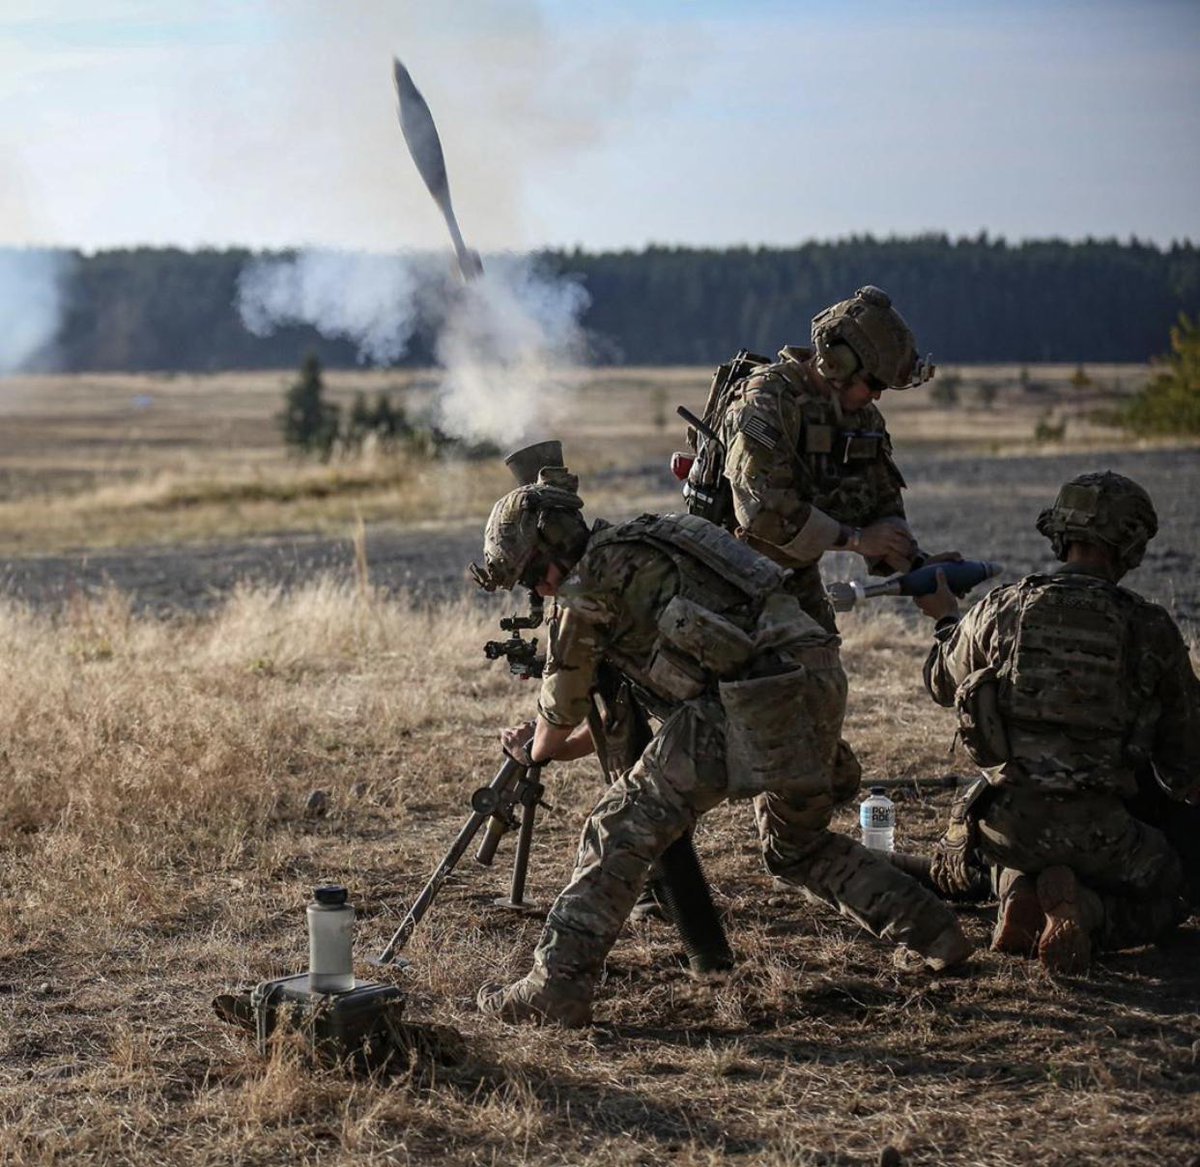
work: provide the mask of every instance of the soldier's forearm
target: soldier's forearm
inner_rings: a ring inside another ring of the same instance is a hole
[[[595,749],[586,723],[573,727],[556,726],[539,716],[532,743],[529,748],[529,755],[532,762],[539,765],[549,761],[565,761],[587,756]]]

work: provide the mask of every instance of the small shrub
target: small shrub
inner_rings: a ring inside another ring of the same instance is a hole
[[[947,371],[935,377],[931,383],[930,396],[932,401],[939,406],[952,407],[959,403],[959,392],[962,382],[962,375],[955,371]]]
[[[1064,416],[1056,424],[1053,420],[1053,414],[1049,411],[1045,411],[1039,418],[1035,426],[1034,435],[1034,440],[1039,443],[1058,442],[1064,439],[1067,426],[1067,420]]]
[[[324,385],[320,361],[315,354],[310,353],[304,360],[299,377],[286,391],[284,407],[278,418],[285,444],[301,453],[317,453],[322,459],[328,459],[338,438],[340,413],[339,407],[324,398]]]
[[[1134,432],[1142,434],[1200,434],[1200,326],[1190,320],[1186,314],[1181,314],[1178,324],[1170,330],[1172,352],[1164,358],[1157,374],[1133,399],[1120,416],[1122,423]]]

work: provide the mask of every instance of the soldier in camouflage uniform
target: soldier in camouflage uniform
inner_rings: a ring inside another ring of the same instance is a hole
[[[479,994],[480,1009],[505,1019],[587,1024],[603,963],[655,860],[706,811],[728,798],[754,798],[765,863],[774,874],[851,917],[876,935],[907,946],[935,970],[962,962],[971,950],[950,909],[885,861],[827,829],[833,809],[832,774],[846,695],[836,636],[809,618],[783,589],[786,573],[715,526],[695,516],[646,516],[614,526],[599,521],[589,530],[582,518],[576,479],[562,467],[545,467],[536,484],[523,486],[498,501],[485,530],[485,566],[474,574],[488,590],[522,584],[557,601],[535,727],[516,727],[502,735],[507,750],[528,764],[584,756],[595,744],[588,715],[599,669],[614,667],[627,678],[638,702],[661,724],[634,766],[607,788],[585,825],[573,875],[549,912],[530,973],[510,986],[484,985]]]
[[[916,603],[936,622],[935,641],[925,666],[925,684],[936,702],[958,709],[960,736],[989,783],[970,815],[958,816],[935,856],[933,872],[943,886],[953,887],[975,837],[985,859],[1000,869],[997,882],[1001,901],[992,948],[1038,956],[1050,971],[1077,972],[1087,968],[1093,950],[1126,948],[1156,940],[1186,916],[1179,857],[1160,831],[1133,816],[1125,803],[1137,793],[1137,771],[1150,765],[1166,793],[1179,800],[1200,798],[1200,689],[1182,636],[1167,611],[1117,584],[1139,561],[1158,524],[1150,498],[1139,485],[1113,472],[1080,475],[1063,486],[1053,506],[1041,512],[1037,525],[1065,566],[992,591],[960,620],[957,601],[945,586]]]
[[[734,514],[729,527],[748,544],[793,573],[787,585],[809,615],[833,632],[835,618],[819,576],[818,562],[827,549],[858,551],[879,574],[910,569],[921,554],[906,522],[901,490],[906,485],[894,462],[885,423],[875,403],[884,389],[906,389],[931,379],[934,366],[918,358],[913,335],[883,290],[869,285],[817,315],[812,322],[812,349],[784,347],[776,363],[757,368],[734,389],[722,422],[726,476],[732,490]]]

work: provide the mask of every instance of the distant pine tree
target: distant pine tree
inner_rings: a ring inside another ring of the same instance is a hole
[[[299,377],[286,391],[284,408],[277,417],[285,443],[294,450],[306,453],[316,453],[324,460],[329,458],[339,433],[340,407],[324,399],[324,386],[320,361],[315,353],[310,353],[304,360]]]

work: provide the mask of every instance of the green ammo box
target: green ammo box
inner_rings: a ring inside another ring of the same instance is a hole
[[[311,990],[309,986],[309,974],[305,972],[276,980],[261,982],[251,991],[249,1003],[253,1013],[259,1052],[265,1054],[272,1034],[282,1027],[300,1032],[313,1052],[324,1060],[338,1062],[351,1059],[369,1066],[383,1064],[395,1049],[405,1049],[406,1043],[400,1029],[400,1019],[404,1005],[404,994],[397,987],[371,982],[358,983],[352,990],[334,994]]]

